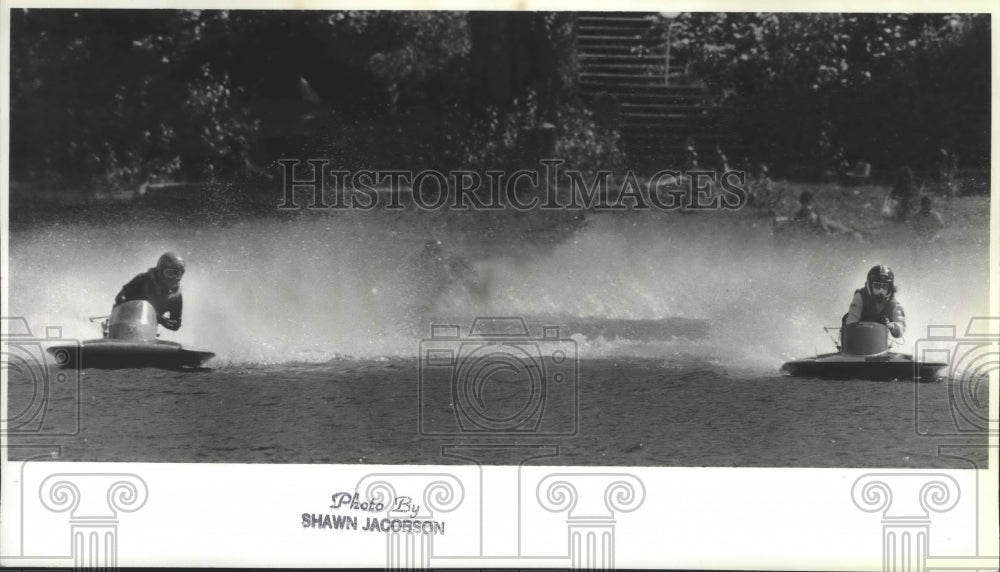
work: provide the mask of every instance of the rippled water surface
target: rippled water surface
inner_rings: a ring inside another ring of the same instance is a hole
[[[104,461],[447,464],[453,461],[442,456],[441,445],[509,443],[558,445],[560,456],[546,462],[576,465],[847,467],[962,467],[953,460],[938,456],[940,440],[916,432],[954,432],[948,382],[925,384],[854,381],[833,382],[774,376],[740,376],[697,359],[586,359],[579,364],[578,414],[569,399],[551,400],[540,414],[550,416],[549,427],[573,427],[573,415],[578,415],[577,435],[487,437],[466,432],[449,416],[437,428],[453,428],[453,435],[421,436],[419,407],[429,416],[454,414],[450,404],[421,401],[416,360],[403,359],[225,368],[209,372],[184,373],[131,370],[85,373],[81,379],[81,432],[76,436],[61,438],[63,460]],[[502,387],[493,387],[488,413],[516,409],[526,400],[522,384],[514,384],[506,397]],[[48,428],[73,428],[73,397],[68,392],[53,401]],[[30,381],[14,375],[9,388],[14,403],[28,403]],[[978,414],[985,416],[985,391]]]

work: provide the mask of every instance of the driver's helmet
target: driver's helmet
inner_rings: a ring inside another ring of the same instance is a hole
[[[173,252],[167,252],[159,257],[156,266],[156,271],[165,282],[172,286],[178,285],[185,271],[185,264],[182,258],[177,254]]]
[[[871,267],[866,278],[866,288],[869,294],[880,300],[887,300],[894,292],[894,276],[893,272],[888,266],[880,265]]]

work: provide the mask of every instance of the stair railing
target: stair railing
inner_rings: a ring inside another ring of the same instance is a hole
[[[665,62],[665,68],[664,75],[665,85],[670,85],[670,66],[672,37],[672,31],[677,24],[678,24],[675,19],[679,13],[660,13],[671,20],[669,24],[668,24],[666,33]]]

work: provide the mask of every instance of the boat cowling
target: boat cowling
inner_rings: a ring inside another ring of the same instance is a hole
[[[863,356],[873,356],[888,353],[888,329],[884,325],[874,322],[857,322],[850,324],[845,324],[841,331],[843,353],[848,355]]]
[[[156,340],[157,332],[157,315],[154,307],[149,302],[142,300],[125,301],[114,307],[109,318],[108,327],[108,338],[113,340],[143,342],[151,342]]]

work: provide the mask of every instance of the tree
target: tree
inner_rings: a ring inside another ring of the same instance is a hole
[[[562,12],[470,12],[468,18],[471,42],[470,67],[472,86],[470,94],[477,107],[494,106],[503,110],[509,109],[517,99],[523,100],[531,91],[538,96],[543,115],[550,118],[559,106],[566,103],[574,97],[577,85],[578,69],[575,46],[575,14]]]
[[[753,148],[768,149],[772,160],[816,161],[821,130],[854,159],[863,159],[890,166],[927,160],[940,146],[948,146],[970,160],[988,165],[990,23],[988,15],[814,13],[810,14],[696,13],[682,15],[678,20],[676,48],[686,53],[694,72],[720,93],[739,119],[736,127]]]

